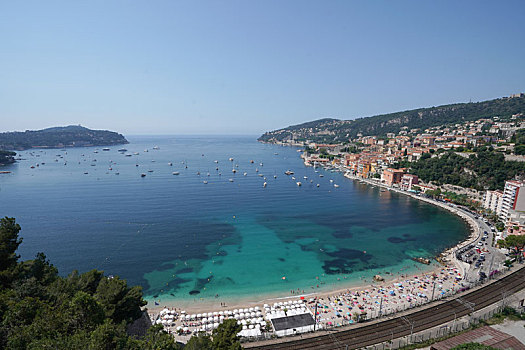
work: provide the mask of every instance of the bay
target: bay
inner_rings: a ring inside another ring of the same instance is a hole
[[[128,283],[141,285],[148,300],[189,300],[236,299],[250,296],[289,295],[291,289],[306,293],[357,284],[377,273],[413,273],[423,267],[412,261],[412,257],[432,257],[468,236],[468,226],[463,220],[442,209],[390,191],[385,191],[344,178],[342,174],[304,166],[296,148],[258,143],[255,136],[129,136],[130,144],[104,151],[100,148],[36,149],[19,152],[23,160],[2,169],[13,173],[0,175],[0,215],[14,217],[22,227],[23,243],[18,250],[23,259],[30,259],[42,250],[64,276],[76,268],[81,272],[96,268],[127,279]],[[283,173],[289,169],[294,171],[295,180]]]

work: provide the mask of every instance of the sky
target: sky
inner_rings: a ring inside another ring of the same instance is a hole
[[[325,117],[348,119],[450,103],[486,100],[525,91],[525,1],[306,1],[266,0],[240,1],[160,0],[20,1],[0,0],[0,131],[13,131],[75,124],[129,134],[255,134]]]

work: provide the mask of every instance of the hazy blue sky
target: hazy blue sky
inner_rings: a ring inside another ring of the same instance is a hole
[[[80,124],[93,128],[110,129],[128,134],[153,133],[235,133],[254,134],[326,116],[347,119],[446,103],[490,99],[525,90],[525,1],[262,1],[111,1],[22,1],[0,0],[0,131],[34,129],[59,125]]]

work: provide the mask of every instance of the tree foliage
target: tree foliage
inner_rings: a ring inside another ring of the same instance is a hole
[[[410,172],[416,175],[422,180],[427,182],[431,181],[437,185],[446,184],[450,184],[468,188],[473,188],[479,190],[492,189],[503,189],[505,181],[512,179],[516,176],[525,174],[525,162],[510,161],[506,161],[503,154],[487,149],[485,149],[466,157],[459,155],[452,151],[446,152],[437,157],[422,159],[415,162],[403,162],[398,165],[401,167],[406,167],[410,168]]]
[[[15,152],[0,150],[0,165],[3,165],[13,163],[15,162],[14,156],[16,156],[16,154]]]
[[[263,141],[269,141],[273,140],[282,141],[293,137],[297,140],[309,140],[317,142],[329,143],[345,141],[360,134],[381,136],[390,133],[397,133],[403,128],[423,130],[430,127],[460,123],[477,120],[481,118],[490,118],[495,116],[504,117],[509,117],[517,113],[522,113],[525,108],[525,97],[518,98],[501,98],[474,103],[462,103],[410,110],[351,120],[340,120],[327,118],[288,127],[263,134],[258,140]]]
[[[43,147],[54,148],[61,147],[98,146],[124,144],[128,143],[124,136],[115,132],[103,130],[93,130],[80,126],[69,126],[65,127],[57,127],[34,131],[30,130],[23,132],[12,132],[0,133],[0,150],[11,150],[26,149],[34,147]],[[2,155],[0,152],[0,163],[2,163],[1,159]]]
[[[213,331],[213,338],[212,343],[213,349],[220,350],[241,350],[242,348],[237,334],[242,330],[242,326],[237,324],[237,321],[233,319],[229,319],[221,323],[218,328]]]
[[[17,349],[178,349],[174,338],[157,326],[149,328],[144,339],[136,339],[129,336],[126,331],[127,326],[142,315],[141,306],[145,305],[140,287],[129,287],[123,279],[106,277],[101,271],[94,270],[81,274],[75,271],[66,277],[60,277],[57,270],[49,261],[43,253],[39,253],[33,260],[19,262],[16,251],[22,240],[18,236],[20,228],[13,218],[2,218],[0,224],[0,348]]]

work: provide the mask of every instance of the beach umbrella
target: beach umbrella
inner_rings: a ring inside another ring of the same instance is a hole
[[[254,325],[250,324],[248,328],[250,329],[254,329]]]
[[[254,310],[254,308],[252,307],[248,309],[250,310],[248,311],[253,312]]]
[[[182,312],[181,310],[181,314],[185,314],[187,312],[183,310]]]
[[[184,327],[183,330],[183,332],[187,333],[189,330],[189,328],[188,327]]]
[[[236,314],[240,311],[237,309],[235,309],[233,310],[234,314]]]
[[[218,312],[213,312],[213,316],[218,316]]]
[[[213,326],[214,328],[218,328],[219,327],[219,323],[214,323]]]
[[[246,330],[247,328],[246,324],[245,326],[244,324],[242,327],[243,330]]]
[[[267,308],[270,306],[267,304],[262,305],[265,307],[263,308]]]
[[[259,311],[261,309],[257,306],[255,306],[254,309],[255,311]]]
[[[202,316],[202,314],[197,314],[197,318],[201,318]]]
[[[240,315],[239,314],[235,314],[234,317],[234,319],[239,320],[240,319]]]

